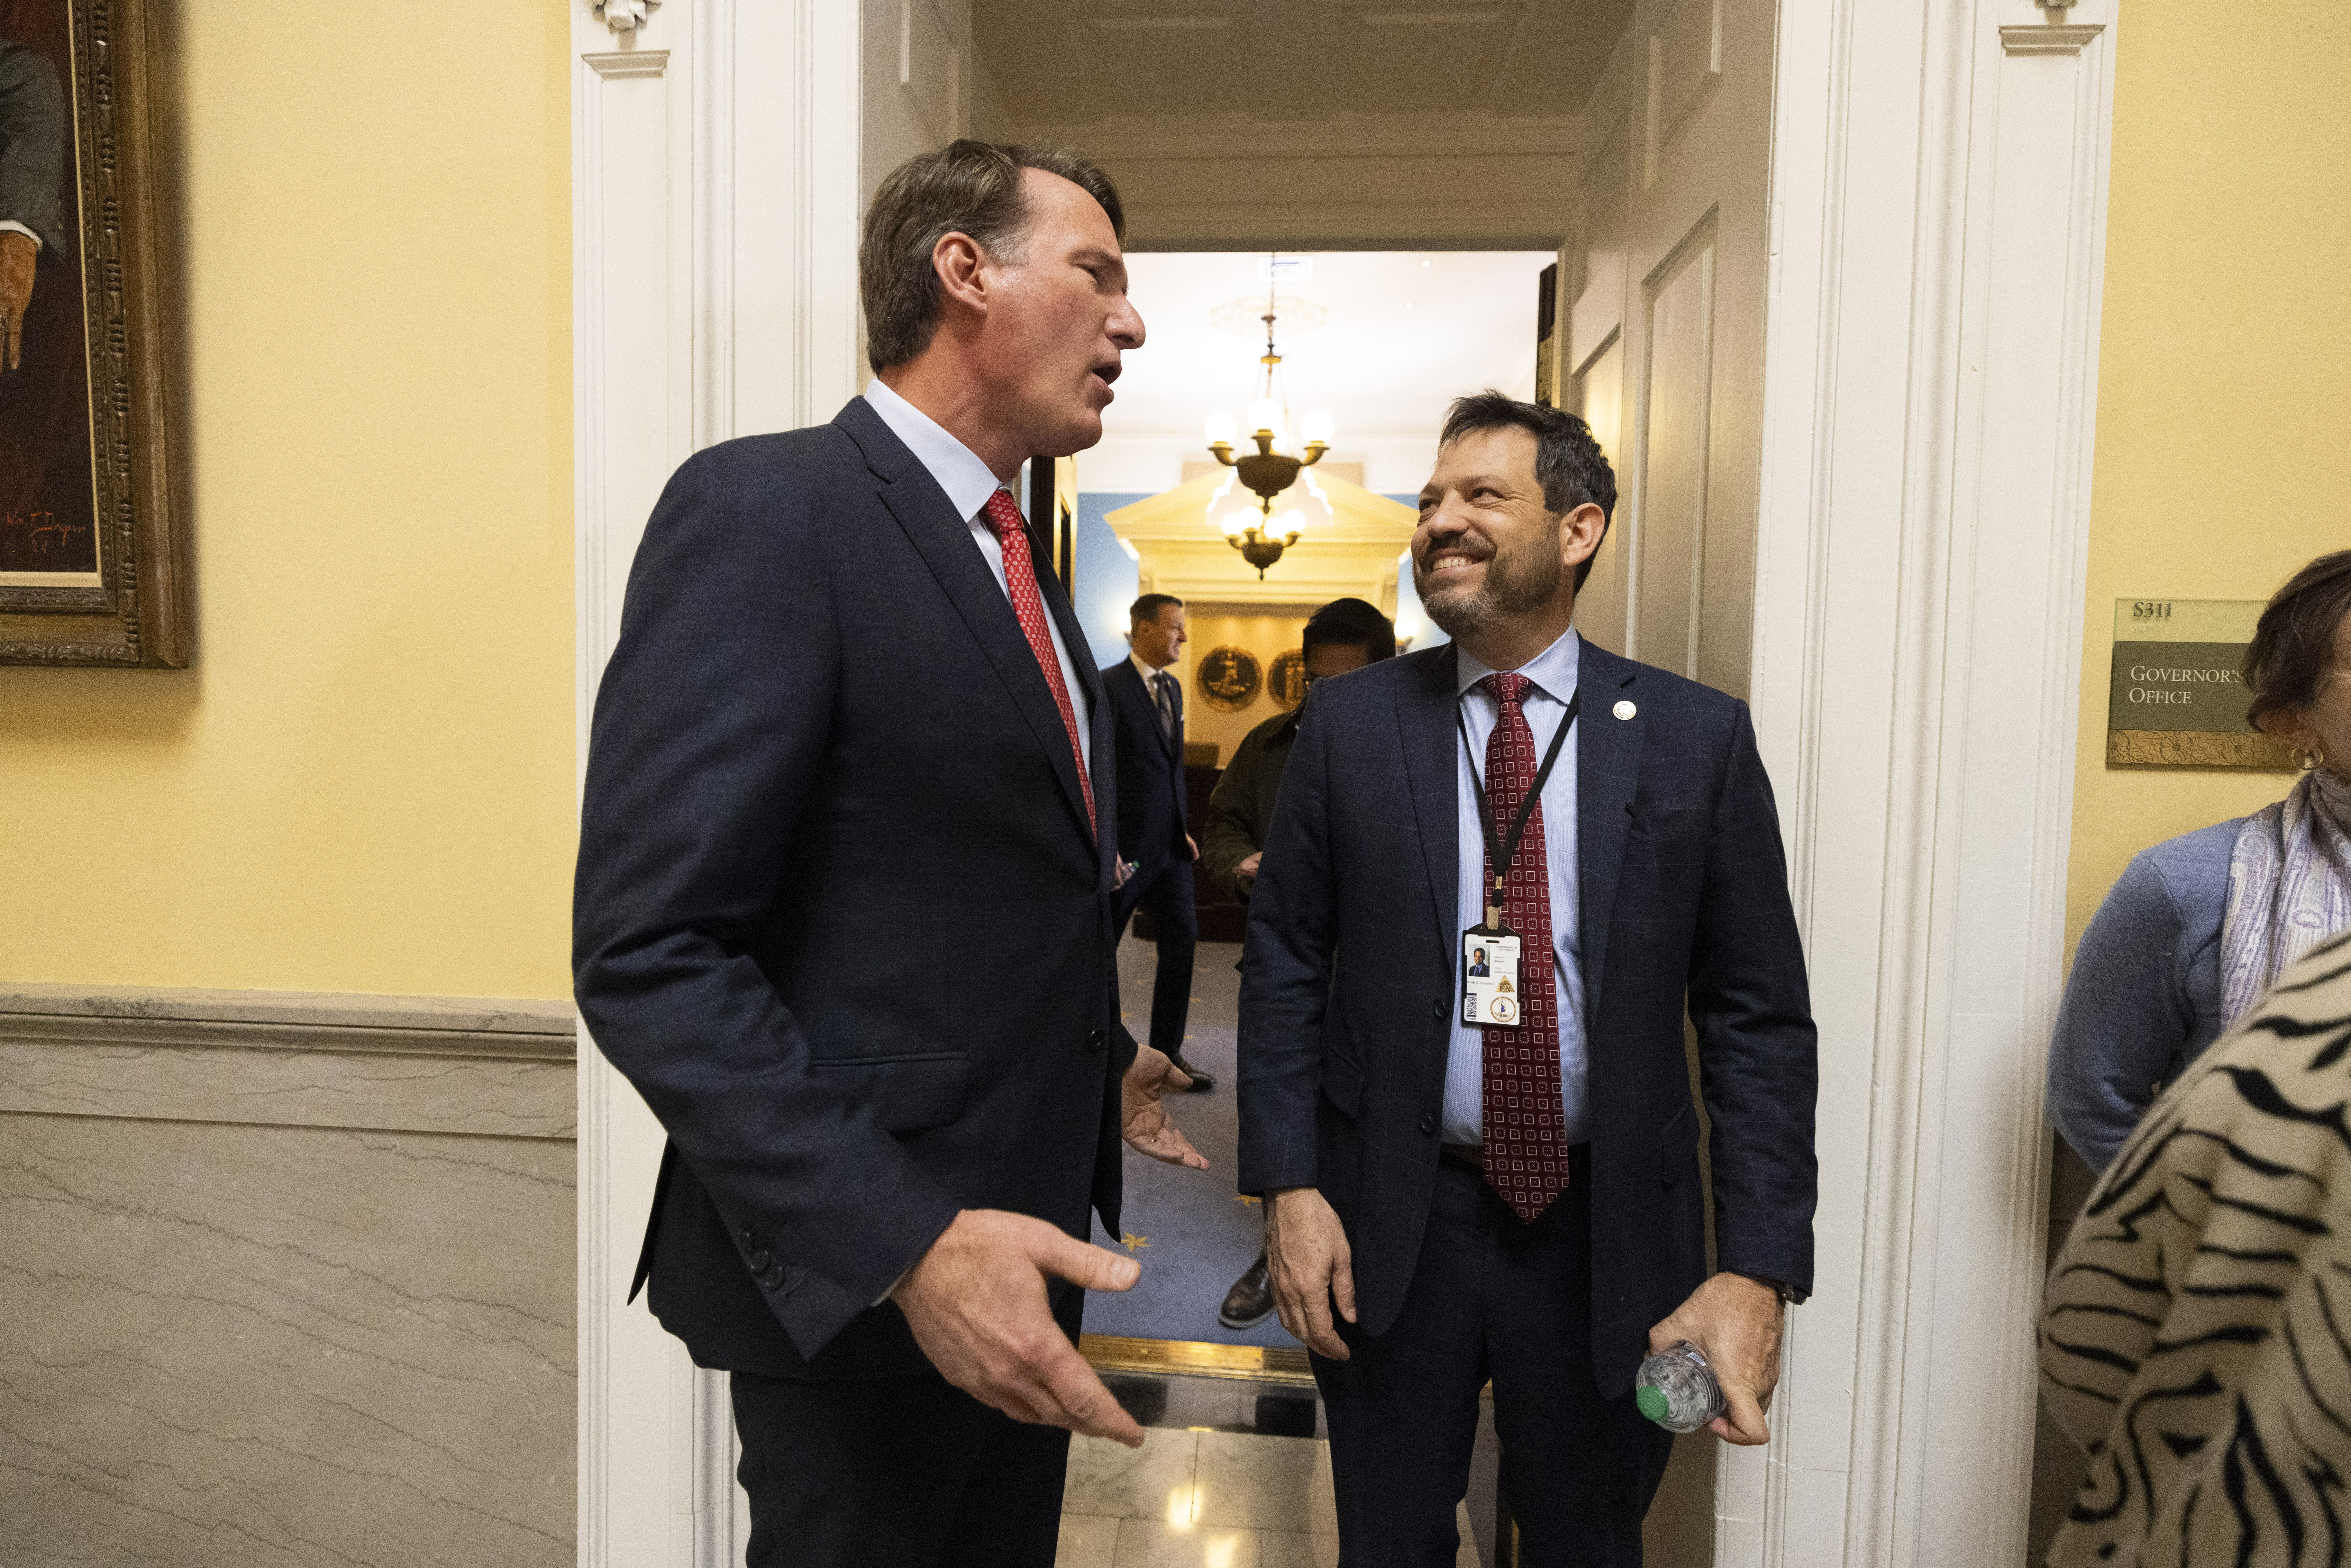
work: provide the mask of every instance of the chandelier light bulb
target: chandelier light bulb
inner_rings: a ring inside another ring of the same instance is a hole
[[[1302,433],[1308,444],[1330,444],[1335,436],[1335,423],[1329,412],[1318,411],[1309,414],[1303,422]]]
[[[1230,413],[1220,411],[1210,415],[1207,420],[1206,429],[1207,444],[1211,446],[1233,444],[1238,434],[1237,423]]]
[[[1295,507],[1283,512],[1277,520],[1278,526],[1294,539],[1302,530],[1305,519],[1302,512]]]
[[[1279,436],[1286,434],[1285,424],[1280,406],[1271,397],[1260,397],[1254,401],[1249,409],[1248,428],[1250,432],[1271,431]]]
[[[1223,533],[1229,538],[1238,538],[1245,532],[1250,521],[1248,514],[1238,511],[1226,515],[1220,525]]]

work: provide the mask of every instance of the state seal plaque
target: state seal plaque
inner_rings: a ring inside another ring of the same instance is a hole
[[[1303,699],[1306,690],[1305,667],[1302,649],[1291,649],[1277,656],[1271,666],[1268,680],[1268,690],[1274,702],[1285,709],[1295,709]]]
[[[1195,679],[1202,699],[1214,708],[1229,712],[1244,708],[1255,699],[1261,683],[1261,670],[1258,658],[1247,649],[1229,644],[1215,647],[1201,657]]]

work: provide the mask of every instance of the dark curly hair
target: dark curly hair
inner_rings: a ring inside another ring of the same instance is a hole
[[[2351,616],[2351,549],[2320,556],[2304,567],[2278,591],[2262,612],[2242,664],[2242,678],[2251,695],[2246,719],[2254,728],[2264,728],[2264,720],[2308,707],[2335,669],[2336,637],[2346,616]]]
[[[1573,413],[1513,399],[1499,391],[1489,390],[1456,399],[1449,407],[1440,436],[1440,445],[1449,444],[1465,435],[1513,425],[1537,436],[1536,476],[1542,488],[1546,511],[1559,517],[1584,504],[1598,505],[1604,517],[1600,541],[1604,543],[1616,497],[1614,475],[1585,421]],[[1599,550],[1596,543],[1593,554],[1578,564],[1573,585],[1580,592]]]

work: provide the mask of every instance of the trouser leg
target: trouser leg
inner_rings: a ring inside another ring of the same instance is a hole
[[[1325,1401],[1343,1568],[1452,1568],[1458,1548],[1457,1505],[1465,1494],[1477,1424],[1479,1396],[1487,1375],[1480,1297],[1488,1221],[1475,1175],[1440,1173],[1414,1276],[1397,1317],[1385,1333],[1374,1338],[1342,1322],[1340,1331],[1352,1354],[1343,1363],[1315,1356],[1312,1364]]]
[[[1569,1186],[1531,1226],[1522,1223],[1489,1189],[1488,1199],[1496,1217],[1489,1281],[1487,1330],[1504,1488],[1520,1530],[1523,1568],[1638,1568],[1642,1559],[1641,1524],[1669,1454],[1671,1436],[1639,1415],[1629,1392],[1613,1400],[1600,1396],[1591,1361],[1592,1265],[1589,1164],[1578,1149]]]
[[[1059,1428],[1018,1423],[977,1401],[932,1371],[907,1376],[824,1382],[732,1373],[733,1405],[743,1452],[738,1473],[750,1501],[749,1568],[869,1568],[877,1563],[919,1568],[1052,1568],[1070,1436]],[[1065,1287],[1054,1302],[1054,1318],[1073,1341],[1079,1333],[1083,1292]]]
[[[1192,862],[1176,861],[1162,871],[1144,894],[1142,906],[1150,914],[1157,937],[1157,962],[1150,1028],[1150,1044],[1169,1057],[1180,1056],[1187,1021],[1197,935],[1197,918]]]

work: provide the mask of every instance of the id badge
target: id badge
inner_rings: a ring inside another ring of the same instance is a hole
[[[1514,1028],[1521,1021],[1520,966],[1520,938],[1514,934],[1479,926],[1462,934],[1462,973],[1461,1023],[1471,1027]]]

